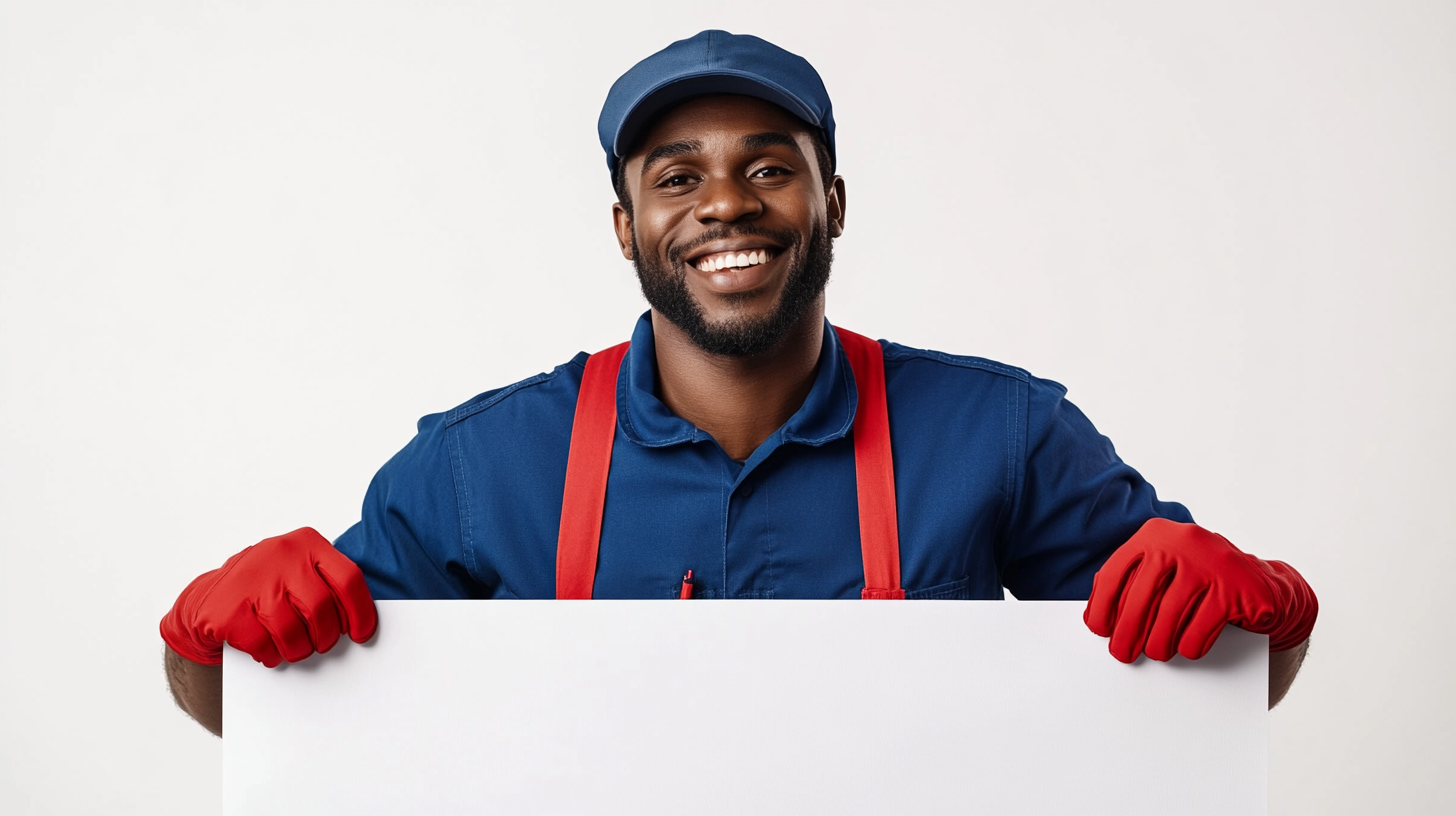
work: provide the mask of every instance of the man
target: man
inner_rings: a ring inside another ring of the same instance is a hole
[[[162,623],[168,670],[179,703],[205,726],[220,734],[220,646],[226,641],[271,666],[329,649],[343,633],[362,643],[376,627],[372,598],[1001,598],[1005,586],[1022,599],[1089,599],[1084,620],[1118,659],[1202,657],[1227,623],[1271,635],[1271,705],[1284,695],[1301,661],[1317,608],[1313,593],[1292,568],[1242,553],[1221,537],[1197,527],[1183,506],[1162,500],[1065,397],[1062,387],[997,363],[867,340],[824,323],[833,241],[845,228],[846,186],[835,170],[833,109],[819,76],[806,61],[759,39],[709,30],[646,58],[615,83],[601,113],[599,132],[618,197],[612,215],[621,252],[634,263],[650,310],[638,323],[630,342],[421,419],[418,436],[380,471],[366,495],[363,518],[332,546],[308,528],[259,543],[191,583]]]

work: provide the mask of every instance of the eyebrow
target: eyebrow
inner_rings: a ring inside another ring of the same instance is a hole
[[[698,152],[702,150],[702,143],[697,140],[684,140],[656,146],[644,159],[641,172],[645,175],[654,163],[679,156]],[[741,144],[746,150],[755,151],[769,147],[778,146],[792,148],[802,159],[803,155],[796,140],[788,133],[774,131],[751,134],[743,137]]]
[[[788,133],[774,131],[751,134],[743,138],[742,144],[745,149],[752,151],[760,150],[772,146],[781,146],[791,148],[802,157],[802,153],[796,140]]]
[[[696,140],[686,140],[656,146],[645,158],[642,167],[643,175],[656,162],[682,155],[697,152],[702,149],[702,143]]]

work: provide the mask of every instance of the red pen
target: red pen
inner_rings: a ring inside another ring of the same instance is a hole
[[[679,599],[691,599],[693,592],[693,572],[690,568],[684,576],[680,592]]]

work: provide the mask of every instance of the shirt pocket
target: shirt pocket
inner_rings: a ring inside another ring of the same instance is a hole
[[[922,589],[906,591],[906,600],[970,600],[969,581],[969,575],[954,581]]]

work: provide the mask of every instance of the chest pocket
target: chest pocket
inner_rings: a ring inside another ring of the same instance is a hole
[[[970,600],[969,581],[969,576],[954,581],[918,590],[906,590],[906,600]]]

